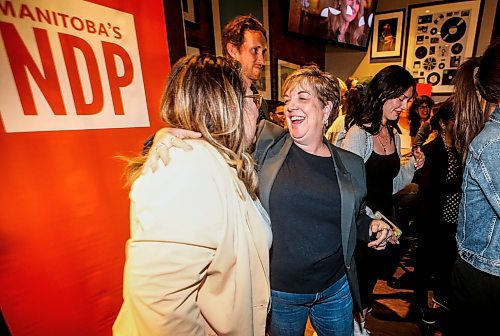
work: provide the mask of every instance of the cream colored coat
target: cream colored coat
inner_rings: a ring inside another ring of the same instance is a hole
[[[160,168],[154,173],[148,172],[135,181],[130,193],[131,205],[131,237],[127,244],[127,257],[124,274],[124,301],[113,328],[113,335],[264,335],[270,294],[268,247],[262,220],[243,184],[218,152],[204,140],[187,140],[193,147],[192,151],[186,152],[181,149],[172,148],[170,152],[172,159],[166,167],[160,163]]]

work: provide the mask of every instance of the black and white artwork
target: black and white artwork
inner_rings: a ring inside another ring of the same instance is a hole
[[[405,62],[406,67],[420,83],[432,84],[432,93],[450,93],[453,89],[451,83],[457,69],[463,61],[472,56],[475,40],[481,1],[462,1],[443,4],[410,6],[409,11],[410,15],[408,33]]]

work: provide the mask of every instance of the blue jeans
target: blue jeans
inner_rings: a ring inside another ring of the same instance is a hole
[[[318,336],[329,335],[334,335],[351,336],[353,333],[353,305],[346,274],[342,278],[325,290],[321,292],[313,294],[298,294],[271,290],[271,310],[268,331],[269,335],[274,336],[304,336],[308,315]]]

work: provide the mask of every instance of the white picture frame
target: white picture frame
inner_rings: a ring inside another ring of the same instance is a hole
[[[468,1],[456,1],[443,3],[439,2],[427,4],[409,6],[409,15],[404,65],[407,70],[414,76],[418,83],[428,83],[432,85],[432,94],[450,94],[453,90],[452,80],[461,63],[472,57],[476,43],[478,21],[482,0],[470,0]]]

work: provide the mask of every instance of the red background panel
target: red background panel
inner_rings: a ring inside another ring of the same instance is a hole
[[[124,186],[123,171],[125,165],[115,155],[135,155],[139,152],[145,139],[160,127],[159,107],[163,86],[170,67],[162,0],[147,1],[100,0],[92,2],[134,14],[151,127],[139,128],[17,133],[6,133],[0,125],[0,175],[2,179],[0,190],[0,307],[13,335],[111,335],[111,327],[121,305],[122,274],[125,256],[125,242],[129,236],[128,191]]]

